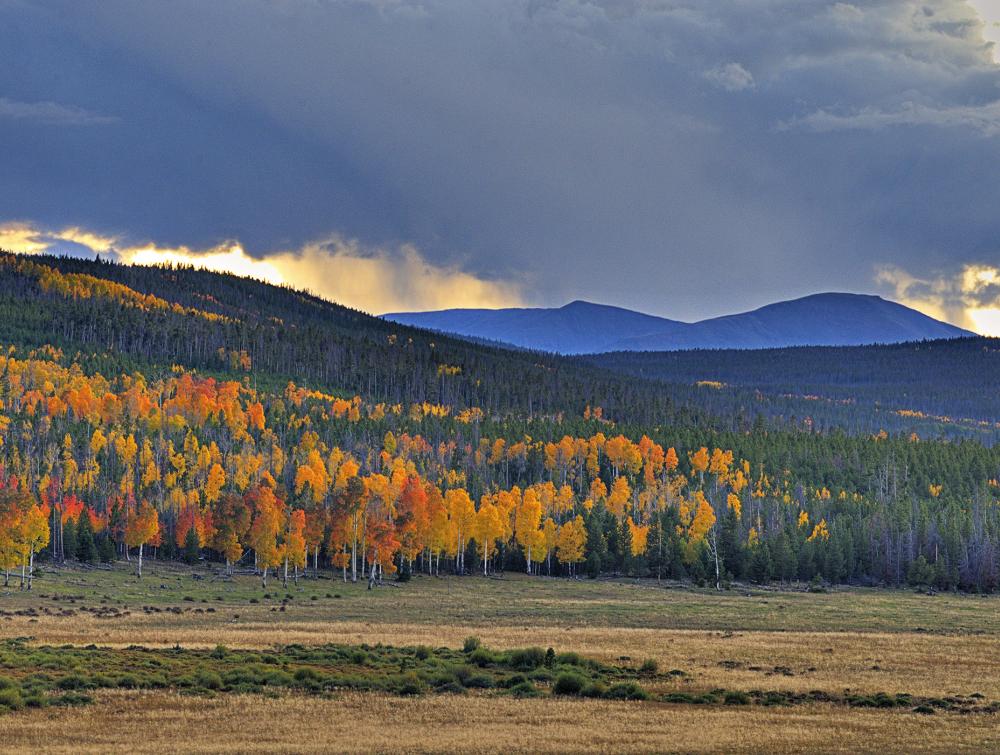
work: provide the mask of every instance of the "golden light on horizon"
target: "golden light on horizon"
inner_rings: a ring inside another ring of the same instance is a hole
[[[1000,308],[993,307],[989,308],[976,308],[968,310],[968,315],[974,325],[973,330],[980,334],[985,336],[1000,337]]]
[[[141,265],[172,264],[193,266],[197,268],[255,278],[278,286],[287,282],[277,266],[266,259],[256,259],[249,256],[239,244],[231,244],[204,251],[195,252],[185,247],[174,249],[162,249],[151,245],[121,250],[119,253],[123,261]]]
[[[77,226],[54,231],[23,222],[0,223],[0,248],[22,254],[60,253],[67,250],[60,242],[67,242],[97,254],[108,254],[125,263],[144,265],[176,264],[253,278],[275,285],[287,285],[310,292],[334,302],[375,314],[398,311],[411,311],[465,307],[504,308],[524,305],[520,282],[485,278],[454,265],[438,265],[427,259],[411,244],[395,248],[367,247],[357,241],[333,235],[306,244],[295,250],[276,250],[258,257],[248,254],[239,241],[231,240],[210,248],[162,247],[153,242],[128,245],[120,237],[104,235]]]

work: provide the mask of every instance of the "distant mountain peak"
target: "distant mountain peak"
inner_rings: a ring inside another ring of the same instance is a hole
[[[489,310],[459,309],[432,312],[387,314],[382,317],[397,322],[473,338],[504,342],[524,348],[572,354],[612,351],[656,351],[733,348],[774,348],[805,345],[858,345],[968,337],[974,334],[877,295],[840,292],[820,292],[789,300],[771,303],[750,311],[688,323],[578,299],[557,308],[530,308]]]

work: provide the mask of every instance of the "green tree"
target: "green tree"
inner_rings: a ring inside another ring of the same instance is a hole
[[[200,556],[200,545],[198,536],[195,527],[190,527],[185,538],[183,557],[186,564],[193,565],[198,563]]]
[[[92,524],[89,516],[85,510],[80,514],[76,528],[76,543],[75,556],[82,563],[92,564],[97,562],[98,558],[98,553]]]

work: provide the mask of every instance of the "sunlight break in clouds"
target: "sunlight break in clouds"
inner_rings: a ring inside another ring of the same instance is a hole
[[[128,244],[113,236],[107,236],[74,227],[56,231],[44,230],[27,223],[0,224],[0,248],[25,254],[66,253],[73,250],[108,255],[123,262],[143,265],[180,264],[256,278],[277,285],[286,284],[347,306],[373,313],[464,307],[496,308],[522,305],[521,287],[515,283],[483,279],[456,267],[443,267],[430,264],[413,245],[403,245],[397,249],[365,248],[355,240],[345,240],[335,235],[309,243],[294,251],[278,251],[259,258],[247,254],[239,242],[230,241],[209,249],[171,248],[148,244]]]
[[[970,0],[970,4],[978,12],[984,23],[983,37],[994,44],[993,53],[994,60],[1000,63],[1000,0]]]
[[[892,288],[894,298],[903,304],[919,310],[928,315],[988,336],[1000,336],[1000,268],[988,265],[967,264],[957,273],[929,279],[917,278],[899,267],[887,266],[878,269],[876,276],[877,283]]]

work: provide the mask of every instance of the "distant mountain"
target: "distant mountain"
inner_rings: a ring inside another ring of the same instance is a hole
[[[805,345],[844,346],[970,337],[976,334],[934,319],[915,310],[877,296],[840,293],[823,293],[768,305],[753,311],[689,323],[653,316],[618,307],[575,301],[560,308],[478,309],[458,309],[424,312],[387,314],[382,317],[403,324],[445,332],[471,338],[498,341],[525,348],[567,354],[598,353],[612,351],[664,351],[693,349],[774,348]]]

